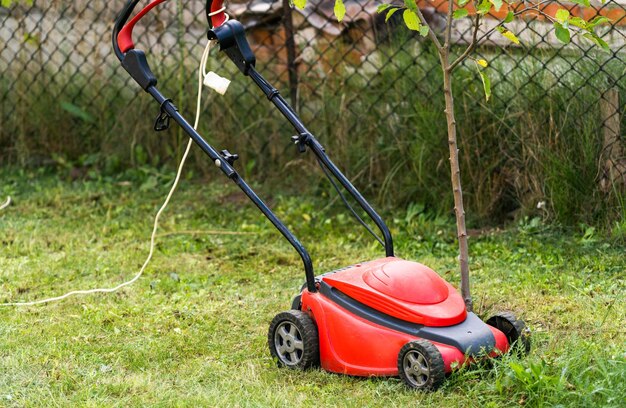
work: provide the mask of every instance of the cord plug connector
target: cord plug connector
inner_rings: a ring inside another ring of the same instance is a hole
[[[221,95],[225,94],[231,82],[231,81],[227,79],[220,76],[211,70],[204,78],[203,82],[205,86],[212,89]]]

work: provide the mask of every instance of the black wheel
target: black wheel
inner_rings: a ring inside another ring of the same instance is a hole
[[[426,340],[417,340],[405,344],[400,351],[398,357],[398,369],[400,377],[408,387],[425,391],[433,391],[443,384],[445,377],[445,368],[443,359],[439,351],[433,344]]]
[[[530,331],[522,320],[517,319],[513,313],[509,312],[503,312],[493,316],[486,321],[487,324],[498,329],[504,333],[512,350],[519,352],[523,354],[528,354],[531,348],[530,335]]]
[[[305,369],[318,364],[319,360],[319,347],[318,332],[315,324],[309,315],[299,310],[291,310],[280,313],[275,316],[270,325],[268,335],[268,343],[272,357],[276,358],[279,366],[283,366],[295,369]]]

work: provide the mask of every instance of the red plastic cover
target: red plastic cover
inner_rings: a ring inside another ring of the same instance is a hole
[[[399,260],[399,261],[385,263],[379,267],[371,269],[363,274],[364,281],[371,287],[388,296],[407,302],[421,304],[433,304],[442,302],[447,298],[449,293],[448,288],[443,280],[432,270],[422,265],[412,262]]]
[[[457,324],[465,320],[467,314],[464,302],[462,298],[455,288],[441,278],[436,272],[424,265],[392,257],[388,257],[357,265],[323,277],[323,281],[354,299],[377,310],[405,321],[432,326],[447,326]]]

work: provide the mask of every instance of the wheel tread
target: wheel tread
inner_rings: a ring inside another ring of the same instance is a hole
[[[489,318],[486,323],[500,330],[502,330],[497,325],[496,319],[500,318],[508,322],[514,329],[514,336],[511,336],[510,332],[505,334],[509,343],[510,347],[515,347],[517,342],[521,342],[522,346],[519,350],[524,354],[528,354],[531,348],[531,344],[527,327],[524,321],[520,319],[518,319],[514,313],[509,311],[504,311],[496,314]]]

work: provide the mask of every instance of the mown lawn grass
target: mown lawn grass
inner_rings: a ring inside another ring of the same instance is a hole
[[[145,275],[133,286],[114,294],[85,296],[46,306],[22,308],[0,308],[0,406],[489,406],[620,406],[626,399],[626,337],[625,332],[626,248],[592,233],[554,229],[532,219],[503,230],[484,231],[471,239],[473,290],[477,312],[484,317],[497,310],[512,310],[525,319],[533,331],[533,350],[527,358],[506,357],[488,366],[477,366],[454,373],[441,390],[428,395],[407,390],[397,378],[354,378],[313,370],[302,373],[276,368],[266,347],[266,331],[272,316],[288,307],[304,279],[299,258],[262,217],[231,185],[185,181],[163,219],[155,258]],[[151,220],[166,190],[161,179],[98,181],[61,181],[55,176],[13,171],[0,172],[0,196],[13,195],[14,205],[0,213],[0,302],[31,300],[60,294],[69,290],[116,285],[134,275],[146,256]],[[381,251],[338,206],[326,207],[326,199],[273,194],[272,205],[311,251],[318,273],[382,255]],[[457,285],[453,221],[430,217],[415,207],[385,215],[396,236],[397,255],[429,265]]]

